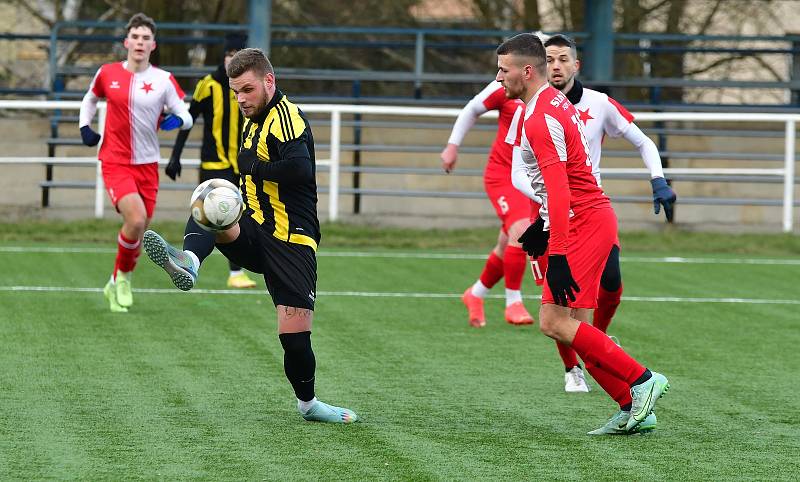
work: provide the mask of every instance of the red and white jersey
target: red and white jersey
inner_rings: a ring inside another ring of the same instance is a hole
[[[527,105],[520,138],[521,156],[527,168],[532,188],[543,200],[540,213],[551,232],[551,253],[560,254],[566,250],[566,242],[569,229],[569,216],[584,209],[610,203],[592,172],[592,163],[586,138],[583,131],[583,124],[575,108],[560,91],[545,83],[536,93]],[[547,172],[557,171],[559,183],[546,182],[547,175],[541,171],[554,165],[558,168]]]
[[[460,145],[469,129],[473,126],[479,116],[491,110],[499,110],[498,127],[496,136],[491,148],[485,173],[486,177],[499,178],[510,183],[510,177],[512,150],[514,139],[508,142],[509,133],[514,134],[518,131],[518,125],[522,118],[525,110],[525,103],[521,100],[508,98],[501,83],[494,81],[489,84],[465,106],[455,123],[448,143]]]
[[[588,88],[583,88],[581,99],[575,106],[582,124],[588,142],[593,172],[596,178],[600,183],[600,166],[602,143],[606,135],[614,138],[623,137],[635,118],[630,112],[612,98],[605,94]]]
[[[170,112],[181,117],[184,123],[181,129],[189,129],[192,125],[192,117],[183,101],[184,93],[173,76],[168,72],[151,65],[142,72],[135,73],[126,69],[126,61],[102,65],[98,70],[82,103],[80,115],[80,126],[89,125],[95,113],[97,101],[102,98],[107,99],[107,113],[99,155],[100,161],[108,163],[135,164],[155,163],[161,158],[157,134],[158,124],[165,107]]]

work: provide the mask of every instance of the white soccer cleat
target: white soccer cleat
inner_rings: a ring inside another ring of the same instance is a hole
[[[586,381],[584,373],[580,366],[574,366],[572,369],[565,373],[565,392],[570,393],[589,393],[590,388]]]

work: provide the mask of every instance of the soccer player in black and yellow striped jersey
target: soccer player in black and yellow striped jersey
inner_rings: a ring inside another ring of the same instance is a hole
[[[230,87],[225,69],[235,53],[245,47],[247,36],[239,34],[230,34],[225,37],[224,52],[224,60],[214,72],[204,77],[198,82],[193,95],[189,110],[194,119],[203,115],[203,136],[201,150],[200,183],[213,178],[222,178],[239,185],[239,173],[237,159],[240,145],[242,124],[244,120],[237,106],[235,97]],[[189,130],[183,130],[178,135],[165,173],[173,180],[180,176],[181,168],[180,158],[186,141],[189,135]],[[233,288],[253,288],[257,285],[236,263],[229,261],[230,271],[226,286]]]
[[[143,242],[147,255],[167,272],[178,289],[189,290],[195,285],[200,264],[217,247],[226,257],[251,271],[262,274],[277,311],[279,338],[284,350],[284,371],[295,392],[299,411],[306,420],[349,424],[358,418],[351,410],[330,405],[315,399],[315,359],[310,339],[316,292],[316,251],[321,235],[316,210],[317,194],[313,135],[303,112],[277,89],[273,67],[260,49],[243,49],[234,56],[227,68],[230,84],[245,120],[238,161],[240,173],[240,188],[247,207],[240,221],[227,230],[210,233],[200,228],[191,216],[187,222],[182,250],[173,247],[154,231],[146,231]]]

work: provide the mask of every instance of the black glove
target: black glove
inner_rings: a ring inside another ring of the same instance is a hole
[[[580,288],[572,276],[568,262],[565,255],[550,255],[548,258],[548,265],[546,275],[547,282],[554,299],[555,303],[561,306],[568,306],[568,301],[575,301],[576,297],[572,290],[576,293],[580,292]]]
[[[94,131],[88,125],[80,127],[80,130],[82,141],[84,145],[92,147],[97,145],[101,138],[100,134],[99,134]]]
[[[676,195],[667,183],[665,179],[661,177],[650,179],[653,191],[654,211],[657,216],[659,214],[661,205],[663,205],[666,218],[669,222],[672,222],[673,216],[673,205],[676,200]]]
[[[182,168],[179,157],[175,156],[171,156],[169,161],[165,169],[165,172],[168,177],[174,181],[180,176]]]
[[[543,231],[544,223],[543,218],[539,217],[533,224],[532,223],[518,240],[521,244],[523,249],[527,254],[536,258],[543,255],[547,249],[550,234],[549,231]]]
[[[256,163],[259,162],[256,156],[252,151],[246,150],[241,150],[237,158],[237,163],[240,174],[245,175],[255,175],[253,172],[253,168]]]

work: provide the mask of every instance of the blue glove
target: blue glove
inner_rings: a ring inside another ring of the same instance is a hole
[[[99,134],[94,131],[88,125],[80,127],[80,131],[83,144],[87,146],[96,146],[99,142],[101,138],[100,134]]]
[[[548,258],[548,265],[546,273],[547,282],[554,299],[555,303],[561,306],[568,306],[568,301],[575,301],[576,298],[574,293],[580,292],[580,288],[572,276],[566,256],[567,255],[550,255]]]
[[[540,216],[534,223],[530,225],[518,240],[521,244],[523,249],[527,254],[536,258],[543,255],[547,249],[549,241],[549,231],[543,231],[544,221]]]
[[[673,205],[675,202],[677,197],[673,190],[668,185],[665,179],[661,177],[650,179],[653,191],[654,211],[657,216],[660,212],[661,205],[663,205],[665,214],[667,221],[672,222],[673,216]]]
[[[169,131],[181,127],[183,124],[183,120],[179,117],[173,114],[169,114],[161,121],[160,125],[160,129],[165,131]]]

